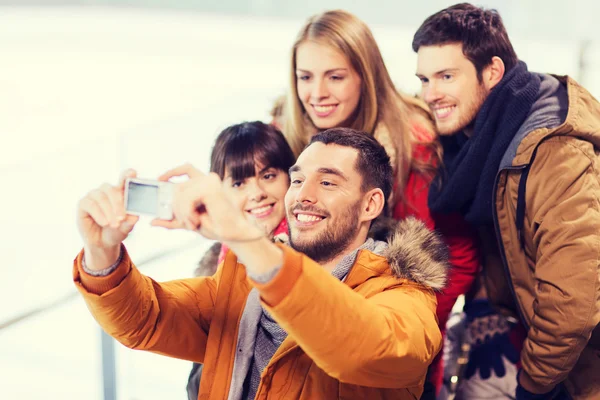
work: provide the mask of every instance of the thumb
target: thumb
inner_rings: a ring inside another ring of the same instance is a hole
[[[128,214],[125,219],[121,222],[120,227],[120,229],[123,233],[128,234],[132,230],[139,219],[139,216],[135,215],[130,215]]]
[[[122,191],[124,190],[126,181],[129,178],[136,178],[137,176],[137,172],[133,169],[130,168],[125,170],[121,172],[118,183],[118,188]]]

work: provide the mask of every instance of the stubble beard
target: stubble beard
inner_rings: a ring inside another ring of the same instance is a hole
[[[451,136],[462,131],[472,131],[478,113],[486,99],[488,94],[487,90],[480,83],[474,95],[468,103],[465,103],[463,107],[457,107],[456,112],[460,112],[458,121],[447,127],[442,126],[436,121],[436,128],[440,136]]]
[[[343,212],[339,214],[345,217],[336,224],[328,226],[325,231],[319,232],[315,237],[301,241],[296,239],[292,227],[293,224],[288,224],[290,246],[294,249],[306,255],[313,260],[321,264],[331,261],[345,250],[355,238],[359,229],[358,220],[358,213],[359,201],[349,207]]]

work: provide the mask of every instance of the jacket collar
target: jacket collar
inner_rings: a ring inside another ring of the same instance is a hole
[[[533,153],[541,141],[551,136],[558,135],[564,135],[575,136],[592,143],[600,149],[600,103],[584,88],[573,79],[567,76],[560,76],[541,74],[542,80],[542,86],[540,90],[540,96],[532,108],[532,112],[524,124],[524,129],[515,138],[511,144],[501,164],[501,169],[511,166],[516,166],[529,164]],[[549,114],[551,117],[539,118],[539,114]],[[551,97],[556,97],[555,101],[551,101]],[[537,110],[537,115],[533,114]]]
[[[353,288],[373,277],[387,275],[409,280],[437,291],[442,290],[446,284],[449,267],[448,250],[440,235],[428,229],[424,223],[412,217],[409,217],[399,222],[389,219],[377,220],[371,228],[370,235],[376,238],[387,238],[387,248],[379,254],[365,250],[360,250],[355,264],[347,279],[346,283]]]

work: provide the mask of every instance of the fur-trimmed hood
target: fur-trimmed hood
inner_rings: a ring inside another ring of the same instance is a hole
[[[429,287],[437,291],[442,290],[446,283],[450,266],[448,248],[439,234],[428,229],[423,223],[412,216],[398,222],[390,218],[382,218],[375,221],[370,230],[369,236],[377,240],[382,240],[388,242],[388,249],[382,254],[387,258],[391,269],[395,276],[411,280],[415,282]]]
[[[420,221],[412,217],[407,218],[399,222],[391,218],[380,217],[373,222],[368,236],[375,240],[387,242],[388,244],[382,255],[386,257],[394,275],[400,278],[404,278],[429,287],[437,291],[442,290],[445,286],[450,265],[448,259],[448,250],[440,235],[430,230]],[[205,254],[195,272],[195,276],[209,276],[215,273],[217,266],[217,260],[221,247],[221,243],[214,243]],[[285,242],[278,237],[278,242]]]
[[[196,276],[212,276],[216,272],[218,265],[219,253],[220,255],[222,244],[216,241],[205,253],[199,262],[197,267],[193,274]]]

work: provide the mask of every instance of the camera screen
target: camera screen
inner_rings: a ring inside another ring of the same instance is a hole
[[[158,186],[141,184],[133,182],[129,182],[127,203],[126,207],[127,211],[146,214],[156,215],[158,207],[158,194],[159,190]]]

